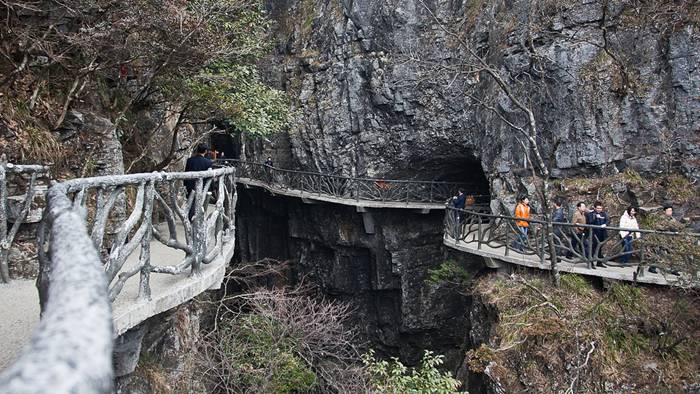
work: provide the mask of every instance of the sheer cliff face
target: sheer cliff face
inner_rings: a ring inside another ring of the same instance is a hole
[[[271,73],[295,99],[299,113],[289,139],[271,148],[291,151],[291,159],[306,168],[376,176],[415,176],[446,179],[451,168],[479,164],[491,181],[493,193],[516,188],[512,171],[524,167],[525,149],[516,132],[491,109],[497,110],[515,125],[524,125],[522,114],[466,51],[468,46],[498,70],[517,97],[534,111],[540,135],[539,142],[556,176],[606,173],[630,166],[642,172],[654,172],[673,161],[688,175],[699,177],[700,133],[700,33],[700,10],[692,2],[599,0],[587,1],[514,0],[510,1],[468,0],[437,1],[419,0],[272,0],[269,8],[278,23],[278,52]]]
[[[315,285],[328,298],[348,302],[354,309],[354,324],[364,341],[380,353],[400,357],[406,362],[417,363],[426,348],[444,355],[450,368],[458,366],[470,341],[467,337],[472,323],[467,315],[472,297],[458,293],[448,284],[438,284],[430,280],[430,272],[446,260],[452,260],[468,268],[473,275],[482,267],[480,258],[451,252],[442,248],[442,226],[443,212],[435,211],[425,214],[405,210],[379,209],[371,211],[375,224],[375,234],[366,234],[361,215],[352,207],[330,204],[306,204],[298,199],[270,195],[266,192],[252,188],[239,190],[237,221],[237,258],[243,261],[255,261],[267,257],[291,262],[290,280]]]

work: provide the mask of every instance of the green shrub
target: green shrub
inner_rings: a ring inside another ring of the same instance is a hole
[[[436,284],[450,283],[455,284],[464,284],[470,280],[471,276],[466,270],[458,265],[452,260],[447,260],[441,264],[438,268],[429,271],[429,282]]]
[[[449,372],[441,372],[437,369],[443,362],[443,355],[434,355],[431,351],[426,351],[418,368],[410,369],[401,363],[397,358],[393,358],[389,361],[375,359],[375,353],[371,350],[363,356],[363,361],[371,377],[371,383],[374,389],[381,393],[394,394],[448,394],[457,393],[461,382],[453,378]]]

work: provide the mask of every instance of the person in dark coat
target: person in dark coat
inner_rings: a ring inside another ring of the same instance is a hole
[[[453,207],[458,209],[454,211],[454,217],[455,221],[453,235],[454,239],[458,239],[460,235],[461,231],[461,222],[464,218],[463,214],[460,210],[465,208],[466,199],[466,195],[463,189],[460,188],[455,196],[451,198],[451,203]]]
[[[204,156],[207,154],[208,148],[204,145],[198,145],[195,155],[186,160],[185,172],[198,171],[206,171],[212,167],[212,161]],[[196,186],[196,179],[184,180],[184,185],[186,189],[188,199]],[[190,220],[194,217],[195,211],[195,203],[193,202],[188,214]]]
[[[557,252],[560,256],[562,253],[562,249],[561,245],[563,245],[565,236],[563,227],[556,224],[559,223],[565,223],[566,220],[561,200],[557,198],[553,199],[554,211],[552,212],[553,232],[555,236],[554,241],[557,246]]]
[[[463,189],[459,188],[458,192],[452,199],[452,203],[455,208],[460,209],[464,209],[466,201],[466,194],[465,194]]]
[[[600,244],[604,242],[607,237],[607,232],[605,228],[609,223],[609,217],[603,206],[602,202],[596,200],[593,211],[589,212],[587,216],[587,224],[599,226],[601,227],[597,228],[592,229],[592,253],[594,254]],[[597,258],[602,259],[603,257],[602,248],[598,252]],[[597,261],[596,266],[601,267],[607,267],[601,261]]]

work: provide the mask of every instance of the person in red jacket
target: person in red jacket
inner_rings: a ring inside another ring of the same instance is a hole
[[[516,226],[518,230],[517,238],[514,243],[514,247],[518,250],[522,252],[523,250],[523,245],[527,242],[527,238],[529,229],[529,222],[525,220],[516,220]],[[515,211],[515,217],[519,219],[529,219],[530,215],[529,199],[526,195],[519,198],[519,202],[516,206]]]

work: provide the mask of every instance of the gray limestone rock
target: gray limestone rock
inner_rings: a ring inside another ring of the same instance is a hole
[[[519,0],[503,10],[496,3],[450,2],[431,3],[431,13],[418,1],[383,1],[327,2],[312,8],[299,7],[300,0],[271,2],[273,13],[298,22],[277,34],[287,42],[269,63],[283,62],[286,66],[272,71],[276,78],[296,100],[298,116],[289,136],[289,152],[283,155],[301,168],[373,176],[414,176],[428,179],[465,178],[446,170],[456,161],[468,162],[472,171],[482,171],[492,181],[500,177],[506,186],[493,194],[502,195],[524,191],[511,171],[523,166],[524,154],[515,131],[468,96],[472,95],[495,102],[517,122],[522,123],[515,106],[485,73],[465,75],[445,72],[443,67],[456,67],[469,60],[464,51],[439,25],[433,15],[443,21],[458,20],[470,44],[500,71],[517,96],[531,104],[539,126],[541,147],[545,156],[554,158],[550,165],[556,177],[582,176],[604,172],[622,163],[643,173],[655,174],[663,160],[664,133],[681,142],[672,146],[673,164],[689,176],[697,178],[700,174],[697,158],[700,123],[700,41],[697,26],[683,21],[681,10],[673,29],[665,29],[662,21],[644,24],[630,17],[623,2],[567,2],[528,22],[529,0]],[[334,59],[328,68],[311,69],[294,60],[302,50],[309,55],[304,62],[311,63]],[[313,31],[307,31],[299,23],[313,19]],[[527,30],[530,22],[537,29]]]

